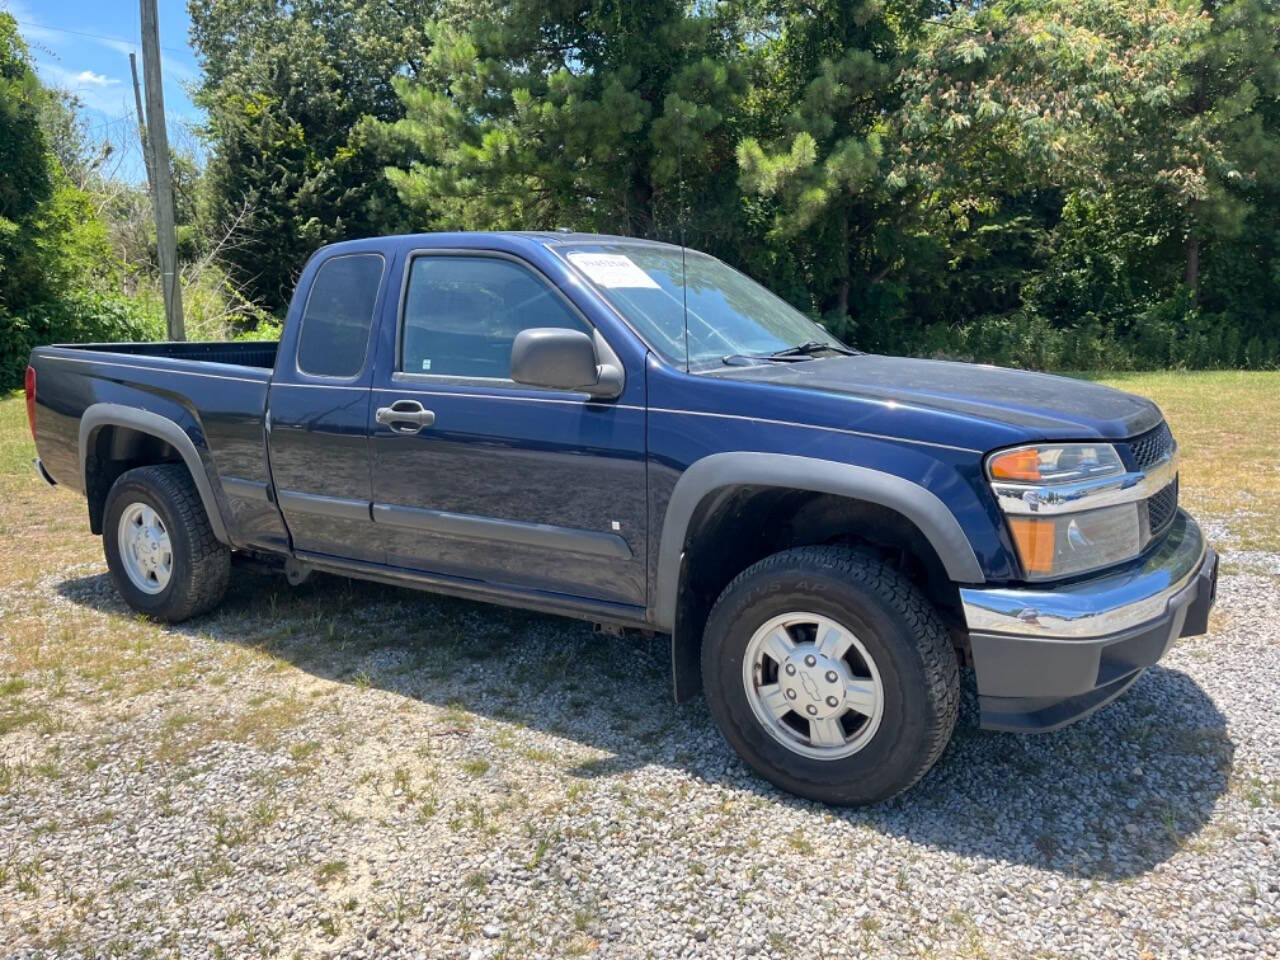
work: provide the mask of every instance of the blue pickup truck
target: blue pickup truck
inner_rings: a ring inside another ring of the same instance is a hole
[[[1196,523],[1178,507],[1178,447],[1155,404],[1087,382],[992,367],[871,355],[851,349],[759,285],[716,259],[678,246],[617,237],[555,232],[403,235],[336,244],[316,252],[303,271],[279,343],[168,343],[55,346],[33,350],[25,390],[43,478],[86,495],[91,530],[101,535],[112,580],[131,608],[176,622],[212,609],[227,590],[233,558],[272,562],[294,583],[316,570],[587,619],[609,630],[670,633],[675,698],[703,693],[726,740],[761,775],[790,792],[834,804],[875,803],[915,785],[944,751],[957,718],[961,664],[974,668],[982,726],[1011,732],[1057,729],[1121,695],[1178,637],[1206,631],[1218,564]]]

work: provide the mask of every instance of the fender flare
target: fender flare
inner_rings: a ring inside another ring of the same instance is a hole
[[[156,413],[115,403],[96,403],[87,408],[81,418],[79,428],[79,461],[80,475],[88,490],[87,461],[97,431],[106,426],[121,426],[161,439],[178,451],[194,481],[215,537],[224,544],[232,544],[207,469],[190,437],[177,422]]]
[[[716,490],[731,486],[769,486],[832,494],[877,504],[899,513],[916,525],[937,553],[949,577],[956,583],[978,584],[986,580],[968,538],[951,510],[932,492],[904,478],[878,470],[816,458],[756,452],[730,452],[710,455],[693,463],[679,478],[668,502],[660,538],[655,589],[654,620],[658,628],[674,632],[681,565],[689,526],[700,503]]]

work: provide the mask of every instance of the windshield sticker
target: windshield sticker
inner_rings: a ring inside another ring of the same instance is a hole
[[[593,283],[605,288],[643,288],[660,289],[659,284],[628,257],[624,255],[580,252],[568,253],[568,259],[577,267],[584,272]]]

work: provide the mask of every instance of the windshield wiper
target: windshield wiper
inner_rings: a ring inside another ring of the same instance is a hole
[[[721,358],[724,365],[743,365],[754,362],[794,362],[808,360],[823,352],[829,352],[849,356],[856,355],[857,351],[840,345],[817,341],[809,341],[802,344],[784,349],[765,355],[730,354]]]
[[[808,341],[799,345],[774,352],[768,356],[772,359],[778,359],[792,357],[811,357],[823,351],[827,351],[843,355],[853,355],[857,352],[841,345],[818,341]]]

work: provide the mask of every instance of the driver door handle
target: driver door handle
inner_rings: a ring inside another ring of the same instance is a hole
[[[435,422],[435,415],[433,411],[427,410],[417,400],[401,400],[394,402],[391,406],[377,408],[375,417],[378,423],[390,427],[393,431],[404,434],[415,434],[427,427],[433,426]]]

